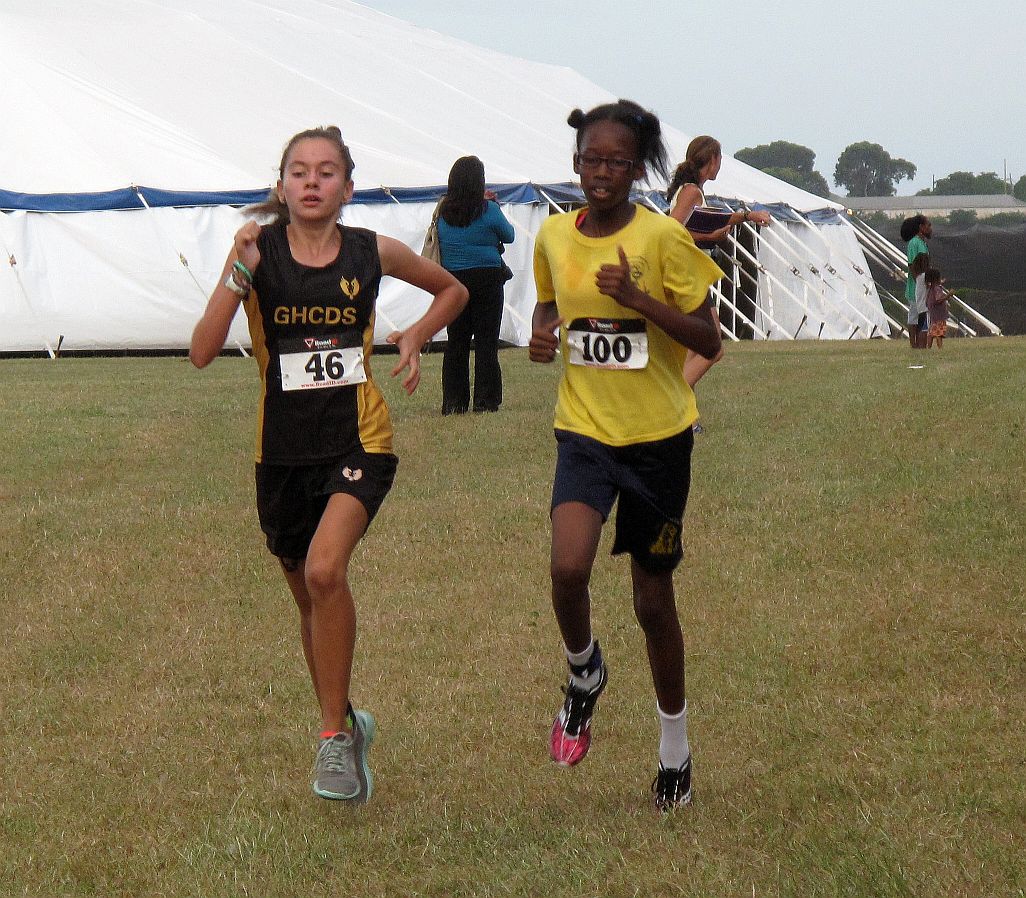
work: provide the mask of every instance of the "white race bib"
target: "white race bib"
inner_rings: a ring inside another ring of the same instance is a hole
[[[642,319],[576,318],[567,327],[567,342],[569,350],[569,360],[571,364],[615,370],[634,370],[646,368],[649,358],[646,320]]]
[[[287,391],[343,387],[366,382],[367,377],[364,365],[364,354],[362,346],[342,346],[340,337],[336,335],[283,341],[279,358],[282,390]]]

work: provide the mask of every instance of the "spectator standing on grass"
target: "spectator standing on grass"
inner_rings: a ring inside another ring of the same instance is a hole
[[[922,277],[930,264],[929,250],[926,242],[932,235],[932,222],[921,213],[905,219],[901,225],[900,234],[901,238],[907,245],[908,272],[906,280],[905,296],[908,307],[907,323],[911,347],[915,349],[926,347],[928,314],[927,313],[925,284]]]
[[[608,679],[606,664],[591,628],[589,583],[602,529],[614,504],[618,502],[613,554],[630,553],[634,611],[645,635],[661,730],[657,775],[652,784],[656,804],[663,812],[690,802],[692,761],[687,737],[683,638],[675,604],[673,572],[682,558],[682,521],[689,488],[695,400],[681,373],[687,348],[713,359],[721,345],[707,297],[709,288],[723,273],[677,224],[630,201],[631,187],[651,170],[666,176],[666,154],[658,118],[631,101],[622,100],[584,112],[576,108],[567,120],[577,133],[573,164],[588,204],[583,210],[549,217],[538,233],[534,262],[538,296],[529,351],[532,361],[550,363],[560,351],[563,365],[555,412],[557,456],[551,504],[552,539],[550,569],[553,605],[570,670],[565,699],[550,731],[550,755],[558,765],[576,766],[590,749],[593,711]]]
[[[442,415],[466,413],[471,406],[469,359],[472,339],[475,357],[473,399],[473,412],[497,412],[502,401],[502,381],[498,353],[500,328],[504,304],[505,267],[501,255],[505,245],[514,242],[514,229],[500,210],[493,193],[486,192],[484,165],[475,155],[457,159],[449,174],[447,192],[439,206],[437,224],[441,262],[469,291],[469,300],[463,311],[448,327],[442,367]]]
[[[321,797],[363,803],[371,797],[374,782],[366,758],[376,727],[371,714],[350,705],[351,678],[356,636],[355,604],[348,583],[349,560],[392,485],[397,464],[388,409],[370,370],[376,303],[381,277],[388,274],[425,290],[435,297],[425,314],[411,326],[386,338],[399,350],[392,376],[407,372],[401,384],[410,395],[420,382],[419,348],[460,312],[467,292],[451,275],[392,238],[340,224],[341,208],[353,197],[353,160],[338,127],[307,129],[289,139],[282,156],[277,185],[256,211],[272,216],[269,224],[246,223],[238,232],[219,281],[193,334],[189,358],[202,369],[219,354],[239,304],[244,304],[263,388],[258,416],[256,483],[258,514],[269,549],[278,559],[299,611],[302,646],[320,709],[321,729],[313,776],[313,791]]]

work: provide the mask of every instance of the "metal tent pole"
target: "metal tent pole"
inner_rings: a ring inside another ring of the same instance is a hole
[[[837,292],[841,301],[847,306],[861,319],[874,330],[879,326],[851,301],[847,295],[847,290],[839,290],[825,279],[820,270],[810,261],[805,262],[813,276],[818,277],[824,285],[829,286]],[[802,249],[809,253],[811,257],[816,258],[827,271],[836,277],[840,277],[837,272],[830,263],[829,257],[824,261],[817,257],[814,250],[792,231],[788,230],[788,235],[798,243]],[[774,233],[773,238],[785,245],[783,239]],[[768,234],[761,234],[762,239],[767,240]],[[882,334],[886,339],[890,339],[889,334]],[[774,230],[770,228],[766,231],[771,234]],[[753,228],[748,223],[746,227]]]
[[[0,241],[2,241],[3,251],[6,256],[26,307],[39,332],[41,341],[51,359],[57,358],[57,353],[49,340],[45,337],[44,332],[40,324],[40,320],[29,298],[28,294],[17,267],[18,263],[15,255],[10,249],[0,230]],[[63,334],[59,339],[63,342]]]

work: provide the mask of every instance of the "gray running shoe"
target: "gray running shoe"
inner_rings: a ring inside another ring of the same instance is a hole
[[[340,733],[330,738],[322,739],[314,765],[313,791],[322,798],[349,801],[360,804],[367,803],[373,791],[373,777],[367,762],[367,752],[372,742],[376,727],[371,713],[356,709],[352,714],[352,734]]]

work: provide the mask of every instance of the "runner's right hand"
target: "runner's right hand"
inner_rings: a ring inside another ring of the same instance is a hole
[[[563,322],[563,318],[559,316],[544,327],[533,329],[529,344],[529,357],[532,362],[550,363],[554,361],[559,345],[558,329]]]
[[[256,242],[262,229],[255,221],[249,221],[235,234],[235,248],[237,257],[251,272],[255,272],[260,262],[260,255]]]

